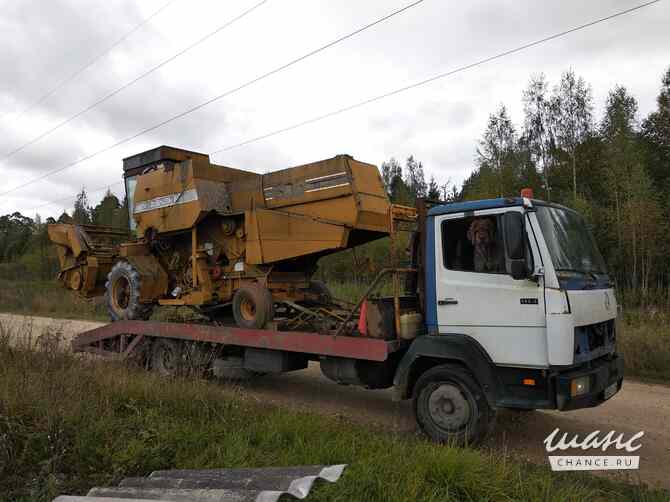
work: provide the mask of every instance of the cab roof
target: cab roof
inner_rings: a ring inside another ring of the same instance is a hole
[[[456,213],[499,208],[503,207],[522,206],[523,204],[523,198],[519,197],[510,197],[506,198],[487,199],[472,201],[457,202],[440,205],[432,207],[428,212],[428,216]]]

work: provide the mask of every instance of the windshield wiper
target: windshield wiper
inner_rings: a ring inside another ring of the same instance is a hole
[[[554,270],[557,272],[562,272],[577,273],[588,276],[592,279],[597,283],[599,279],[598,274],[594,271],[590,271],[578,269],[563,268],[559,268]],[[607,283],[608,287],[612,287],[611,281],[608,280]]]
[[[591,271],[583,270],[579,269],[563,268],[558,268],[554,270],[557,272],[564,272],[579,273],[585,275],[587,275],[597,280],[597,276],[595,272]]]

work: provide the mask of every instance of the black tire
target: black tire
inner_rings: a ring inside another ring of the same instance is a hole
[[[447,364],[431,368],[418,379],[414,388],[414,410],[417,421],[423,432],[435,442],[456,444],[460,446],[473,445],[481,441],[487,434],[493,424],[494,412],[489,405],[478,383],[470,373],[459,365]]]
[[[153,305],[140,302],[141,277],[137,270],[129,263],[124,261],[119,261],[112,268],[107,277],[105,296],[105,301],[110,317],[112,321],[127,320],[145,320],[150,317],[153,309]]]
[[[322,304],[329,305],[333,303],[333,296],[327,285],[322,281],[317,280],[313,280],[309,282],[308,292],[314,295],[318,298],[318,302]]]
[[[240,382],[252,380],[254,378],[261,375],[261,373],[249,370],[244,368],[244,360],[242,357],[226,356],[215,359],[212,364],[212,373],[215,378],[230,382]]]
[[[234,293],[232,306],[233,315],[238,326],[250,329],[259,329],[263,327],[274,318],[274,305],[271,293],[266,287],[256,283],[251,283],[244,285]]]
[[[151,346],[150,359],[150,369],[158,373],[163,376],[177,376],[183,369],[183,355],[184,353],[182,345],[178,341],[165,339],[156,339]]]

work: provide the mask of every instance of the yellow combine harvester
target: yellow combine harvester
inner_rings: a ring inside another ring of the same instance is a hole
[[[332,300],[325,285],[311,279],[322,256],[384,237],[393,232],[395,220],[414,221],[415,209],[392,205],[389,201],[377,168],[346,155],[262,175],[210,163],[208,155],[163,146],[125,159],[124,176],[130,216],[131,240],[124,232],[102,227],[56,224],[48,226],[50,239],[57,245],[61,268],[59,279],[67,287],[89,297],[104,294],[111,318],[115,320],[147,319],[155,305],[183,305],[195,307],[215,320],[220,306],[232,304],[235,321],[242,327],[261,328],[274,318],[275,304],[300,316],[305,305],[329,304]]]

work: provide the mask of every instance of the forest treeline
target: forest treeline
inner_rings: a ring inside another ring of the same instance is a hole
[[[669,239],[670,193],[670,67],[662,77],[655,108],[647,117],[639,117],[637,100],[624,86],[617,86],[610,91],[601,115],[596,118],[591,88],[583,79],[568,70],[554,86],[541,74],[531,78],[522,96],[524,115],[521,124],[514,124],[504,104],[490,116],[476,155],[476,169],[463,184],[460,195],[464,200],[518,194],[521,187],[532,187],[537,197],[577,209],[584,215],[592,230],[618,287],[623,293],[636,295],[638,301],[667,300],[670,275]]]
[[[639,117],[637,99],[623,85],[611,89],[601,113],[597,117],[591,86],[571,70],[563,72],[558,82],[549,82],[543,74],[533,75],[521,96],[524,114],[519,123],[514,123],[504,103],[491,114],[476,148],[474,170],[460,187],[450,182],[439,184],[434,177],[426,180],[423,163],[411,155],[402,163],[393,158],[381,164],[382,177],[390,198],[396,203],[412,205],[419,196],[446,202],[518,195],[521,188],[532,187],[536,197],[577,209],[584,215],[593,232],[619,290],[630,303],[670,303],[670,260],[668,239],[670,207],[670,72],[669,68],[661,78],[655,109],[645,117]],[[54,221],[14,213],[0,217],[0,274],[4,274],[2,263],[21,263],[26,271],[45,279],[53,274],[55,265],[49,252],[45,224]],[[368,244],[357,249],[322,259],[320,275],[325,279],[365,282],[388,261],[389,243],[383,241]],[[100,203],[92,207],[88,204],[86,192],[82,189],[70,214],[64,213],[58,220],[127,227],[127,206],[109,191]],[[431,166],[433,172],[440,166]]]
[[[51,223],[72,223],[100,225],[128,229],[128,213],[126,201],[120,201],[109,189],[102,200],[95,206],[89,205],[87,192],[83,188],[77,196],[71,213],[64,211],[57,220],[50,216],[43,221],[38,213],[33,219],[18,212],[0,216],[0,278],[11,279],[45,280],[55,277],[58,267],[54,249],[48,240],[47,225]]]

